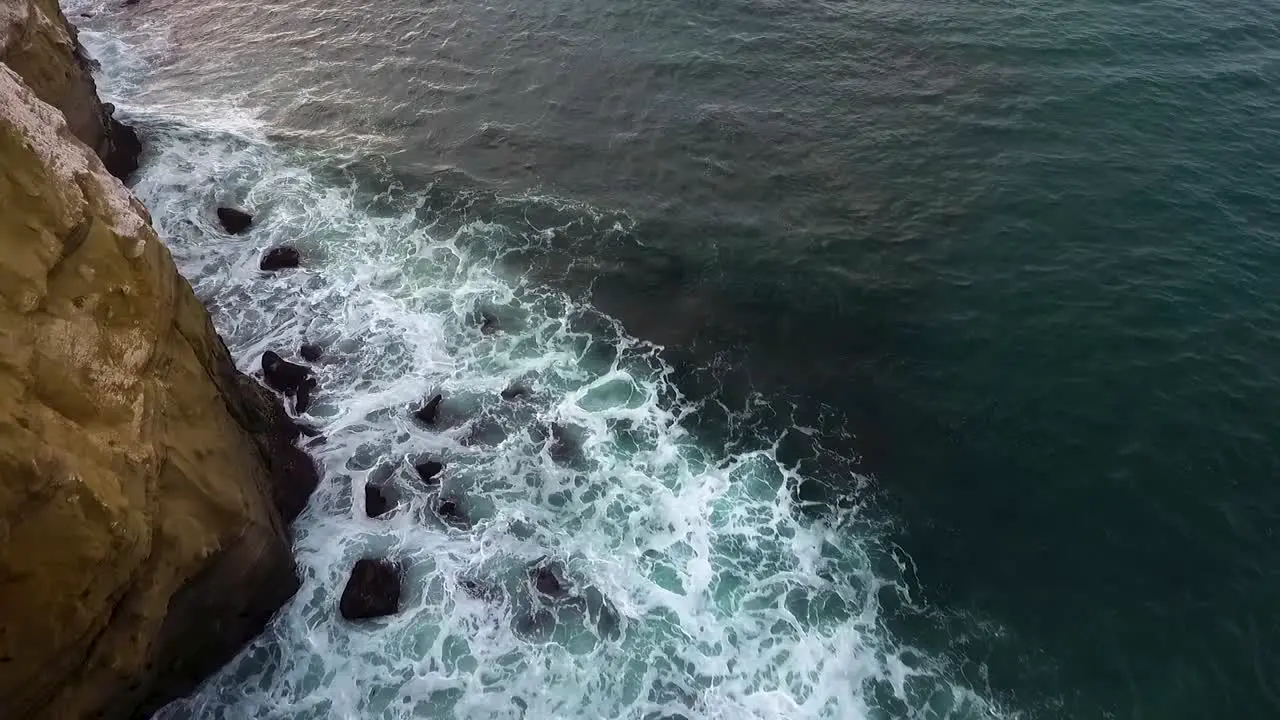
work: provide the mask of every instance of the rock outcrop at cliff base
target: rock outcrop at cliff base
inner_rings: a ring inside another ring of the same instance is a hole
[[[142,718],[166,702],[188,692],[256,635],[298,587],[286,523],[301,511],[317,481],[315,466],[295,445],[299,430],[270,393],[237,370],[205,311],[151,227],[147,212],[79,138],[74,120],[38,95],[48,74],[0,65],[0,719]],[[57,44],[45,48],[50,67],[68,62]],[[21,57],[41,70],[36,51],[27,47]],[[29,12],[40,12],[45,0],[30,0]],[[14,0],[0,0],[4,13],[13,10]]]
[[[114,117],[114,107],[100,101],[87,57],[75,29],[62,14],[58,0],[0,0],[0,61],[19,75],[38,97],[62,112],[73,135],[95,151],[109,172],[124,180],[137,169],[141,145],[137,133]]]

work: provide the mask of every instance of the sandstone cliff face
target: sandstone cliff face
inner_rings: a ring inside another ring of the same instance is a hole
[[[0,0],[0,63],[6,64],[22,78],[38,97],[62,111],[73,135],[93,149],[111,173],[123,179],[137,169],[141,147],[136,132],[114,119],[112,106],[100,102],[89,64],[75,30],[64,17],[57,0]]]
[[[254,636],[297,587],[286,524],[301,510],[316,481],[315,467],[294,445],[298,432],[275,398],[237,371],[206,313],[156,237],[145,210],[77,137],[89,121],[42,102],[33,88],[66,88],[30,50],[20,54],[35,86],[0,64],[0,719],[138,718],[194,686]],[[48,64],[60,67],[68,47],[54,46]],[[67,107],[89,108],[79,98]]]

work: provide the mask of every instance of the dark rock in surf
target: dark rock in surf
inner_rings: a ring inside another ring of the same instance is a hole
[[[426,425],[435,425],[443,399],[441,394],[436,394],[427,401],[424,406],[413,413],[414,418]]]
[[[397,564],[386,560],[364,558],[355,564],[340,599],[339,608],[341,615],[348,620],[357,620],[381,617],[398,613],[402,581],[402,570]]]
[[[264,271],[274,271],[299,267],[301,260],[299,251],[291,247],[283,246],[270,249],[265,253],[260,262],[260,269]]]
[[[384,490],[376,485],[367,482],[365,489],[365,505],[366,515],[371,518],[375,518],[379,517],[393,508],[393,503]]]
[[[501,396],[503,400],[510,401],[529,395],[531,391],[528,387],[521,383],[514,383],[501,392]]]
[[[445,466],[442,462],[434,460],[428,460],[417,464],[414,467],[420,478],[429,485],[439,484],[438,475],[442,472]]]
[[[262,354],[261,364],[265,380],[268,386],[282,393],[292,393],[313,381],[311,370],[304,366],[286,361],[278,354],[273,351],[267,351]]]
[[[299,350],[299,355],[305,360],[309,362],[316,362],[321,358],[323,353],[321,348],[318,344],[310,343],[303,343]]]
[[[287,395],[292,395],[295,400],[295,408],[297,412],[305,412],[309,406],[311,390],[315,387],[316,381],[309,368],[283,360],[278,354],[272,351],[267,351],[262,355],[261,364],[265,382],[270,388]]]
[[[436,507],[435,513],[444,521],[451,524],[466,527],[470,525],[470,521],[455,499],[451,498],[443,498]]]
[[[101,155],[104,165],[111,174],[125,181],[138,169],[140,156],[143,149],[142,141],[134,128],[119,121],[113,116],[109,116],[107,122],[106,137],[104,141],[105,150]],[[109,107],[108,116],[115,109],[109,103],[104,105],[104,110]],[[100,63],[94,59],[93,63],[100,67]]]
[[[219,207],[216,212],[218,218],[225,231],[233,235],[237,235],[248,229],[252,223],[252,215],[244,211],[235,208]]]

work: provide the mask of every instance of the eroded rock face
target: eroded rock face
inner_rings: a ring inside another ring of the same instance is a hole
[[[39,98],[62,112],[72,134],[96,153],[110,172],[123,180],[136,170],[142,147],[136,132],[113,117],[114,107],[100,101],[92,74],[91,63],[79,41],[75,28],[66,21],[57,0],[4,0],[0,5],[0,61],[17,73]]]
[[[42,719],[139,717],[191,689],[254,636],[298,587],[286,523],[302,509],[318,478],[313,464],[294,444],[299,432],[272,394],[237,371],[209,318],[153,231],[145,210],[82,142],[76,127],[92,121],[45,105],[12,69],[0,64],[0,456],[0,717]],[[45,1],[16,3],[41,13]],[[4,59],[11,60],[15,47],[9,34]],[[0,4],[0,18],[11,12],[14,1]]]

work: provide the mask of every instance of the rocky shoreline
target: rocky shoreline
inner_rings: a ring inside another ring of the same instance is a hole
[[[136,169],[142,144],[98,97],[89,60],[55,0],[0,1],[0,248],[0,718],[140,718],[190,691],[255,637],[299,587],[287,524],[302,511],[319,480],[315,464],[296,444],[301,432],[276,395],[237,370],[207,314],[156,235],[147,212],[120,181]]]
[[[122,183],[136,170],[143,147],[136,132],[113,117],[114,107],[99,100],[89,59],[55,0],[0,0],[0,229],[0,704],[0,719],[143,718],[194,689],[257,636],[300,587],[289,530],[320,481],[315,463],[299,446],[303,434],[318,444],[326,439],[291,416],[305,413],[318,384],[313,369],[326,350],[310,342],[285,355],[269,350],[260,357],[262,383],[238,371],[207,312],[157,236],[147,211]],[[619,614],[595,586],[575,586],[562,563],[543,556],[525,569],[529,599],[521,605],[515,628],[525,638],[545,637],[561,609],[597,624],[604,635],[617,636]],[[334,612],[351,623],[398,614],[406,569],[401,558],[365,557],[355,562]],[[431,515],[446,527],[469,529],[473,524],[461,496],[443,493],[444,457],[421,457],[412,465],[420,491],[427,493]],[[398,513],[405,497],[386,480],[365,484],[363,513],[371,519]],[[579,454],[572,432],[554,422],[537,428],[555,462],[571,464]],[[405,413],[424,428],[449,424],[449,401],[431,392]],[[306,260],[295,247],[265,248],[258,267],[267,274],[297,268]],[[209,208],[228,237],[250,232],[255,219],[247,208]],[[467,577],[459,587],[472,597],[499,603],[503,591],[492,582]],[[499,394],[502,402],[520,402],[532,389],[517,381]],[[497,316],[483,311],[478,327],[484,336],[502,332]]]

